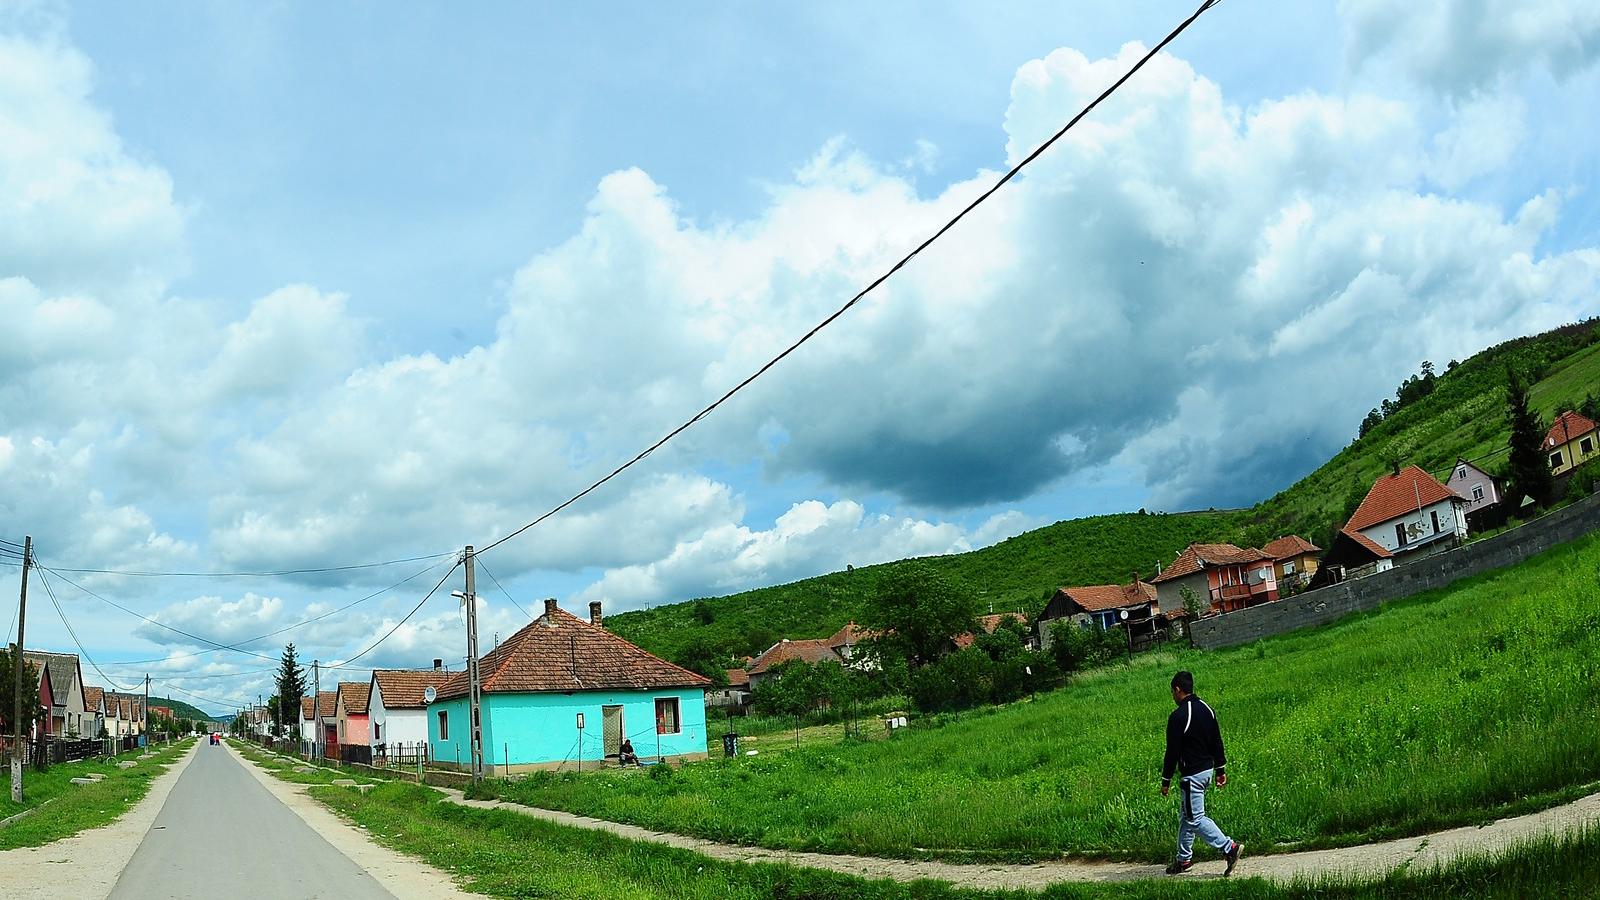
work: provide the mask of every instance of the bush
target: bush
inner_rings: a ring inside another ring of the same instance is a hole
[[[1067,618],[1052,623],[1051,630],[1052,643],[1051,654],[1061,673],[1070,673],[1102,665],[1127,653],[1126,636],[1121,629],[1104,629],[1094,626],[1082,627]]]

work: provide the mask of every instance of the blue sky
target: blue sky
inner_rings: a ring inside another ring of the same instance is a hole
[[[643,446],[809,327],[1070,115],[1191,7],[1146,3],[805,5],[785,9],[484,6],[473,11],[356,5],[0,6],[0,136],[0,251],[0,313],[16,326],[0,374],[0,538],[35,534],[47,564],[88,568],[223,571],[334,565],[432,553],[502,535]],[[1122,510],[1248,504],[1281,488],[1347,442],[1362,414],[1425,358],[1445,360],[1595,311],[1598,139],[1580,110],[1600,106],[1600,18],[1581,3],[1264,3],[1227,0],[990,207],[748,394],[616,484],[484,560],[526,609],[546,595],[622,609],[751,587],[898,556],[966,550],[1060,518]],[[342,604],[411,573],[399,568],[301,580],[205,581],[90,576],[81,583],[161,621],[224,641],[242,640]],[[175,655],[162,677],[214,700],[254,696],[260,678],[195,679],[256,667],[225,652],[193,659],[191,644],[57,584],[88,650],[103,662]],[[292,635],[320,659],[342,659],[386,633],[421,595],[410,589]],[[369,659],[396,666],[459,653],[456,611],[437,599]],[[29,643],[71,649],[55,616],[33,615]],[[495,593],[485,619],[507,634],[522,618]]]

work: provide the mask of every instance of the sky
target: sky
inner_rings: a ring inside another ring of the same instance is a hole
[[[322,684],[368,677],[362,666],[460,665],[466,645],[454,554],[496,542],[643,449],[810,329],[1029,153],[1191,11],[1191,2],[793,4],[792,8],[620,3],[606,9],[510,3],[454,8],[347,3],[81,5],[0,0],[0,541],[33,536],[44,572],[29,579],[28,645],[87,654],[89,682],[128,688],[148,671],[155,690],[221,713],[271,690],[269,669],[286,641],[325,665]],[[793,580],[853,565],[974,549],[1064,517],[1248,505],[1279,491],[1349,443],[1363,415],[1417,368],[1600,312],[1600,125],[1600,7],[1581,0],[1347,0],[1290,4],[1224,0],[989,202],[819,336],[684,435],[567,510],[478,558],[481,641],[490,647],[553,597],[580,614],[596,599],[611,613]],[[17,595],[19,568],[0,557],[0,597]]]

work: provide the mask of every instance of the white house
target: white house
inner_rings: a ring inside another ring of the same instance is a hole
[[[425,700],[426,689],[431,686],[437,691],[452,674],[440,668],[429,670],[374,670],[372,677],[369,702],[370,744],[374,747],[394,748],[428,744],[427,704]]]
[[[1423,469],[1410,464],[1396,472],[1379,477],[1345,526],[1344,531],[1360,534],[1396,557],[1426,555],[1455,546],[1467,535],[1466,511],[1471,502],[1448,488]]]
[[[85,730],[82,736],[98,738],[106,734],[107,707],[104,689],[97,687],[85,685],[84,690],[85,719]]]

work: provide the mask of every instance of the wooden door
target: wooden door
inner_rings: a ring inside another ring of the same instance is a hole
[[[603,751],[605,756],[614,756],[620,753],[620,747],[624,736],[623,721],[623,706],[602,706],[603,726]]]

